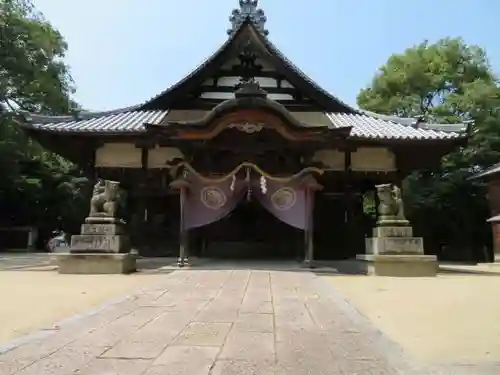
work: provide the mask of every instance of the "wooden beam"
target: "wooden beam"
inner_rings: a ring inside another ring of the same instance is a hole
[[[179,102],[174,103],[171,109],[174,110],[190,110],[194,109],[203,110],[212,110],[216,106],[226,101],[227,100],[221,99],[206,99],[199,98],[195,99],[184,100]],[[275,101],[282,105],[290,111],[303,112],[317,112],[318,108],[309,100],[305,99],[300,101],[294,100],[279,100]]]
[[[222,69],[218,70],[215,74],[217,78],[228,77],[239,77],[243,76],[248,75],[248,71],[242,68],[238,67],[234,67],[231,69]],[[254,77],[259,78],[257,77],[267,78],[282,79],[285,77],[278,72],[274,71],[257,70],[257,68],[253,73]]]
[[[275,94],[287,94],[295,97],[299,95],[298,91],[294,88],[284,87],[286,88],[280,87],[261,87],[268,95]],[[225,86],[208,86],[200,86],[200,90],[197,92],[204,93],[212,92],[231,93],[235,93],[235,87]]]

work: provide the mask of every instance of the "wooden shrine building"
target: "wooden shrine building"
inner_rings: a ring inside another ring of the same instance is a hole
[[[442,156],[465,144],[468,137],[465,124],[431,125],[420,119],[385,116],[352,107],[321,88],[287,59],[271,41],[265,28],[266,18],[255,0],[240,0],[240,9],[233,10],[227,41],[198,68],[169,88],[141,104],[105,112],[78,112],[62,117],[52,117],[35,114],[20,113],[20,126],[42,145],[81,166],[90,176],[119,182],[127,192],[127,219],[134,246],[144,255],[165,255],[178,253],[179,244],[189,247],[190,254],[200,256],[305,258],[344,259],[364,252],[364,240],[372,224],[364,222],[363,195],[382,182],[398,184],[410,171],[437,166]],[[180,215],[180,197],[185,189],[184,184],[190,184],[190,193],[198,201],[183,201],[184,208]]]

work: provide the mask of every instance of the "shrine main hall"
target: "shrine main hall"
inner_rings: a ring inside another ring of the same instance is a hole
[[[377,256],[424,257],[422,240],[414,236],[410,224],[401,217],[401,222],[384,221],[387,230],[380,229],[382,211],[375,220],[364,210],[367,195],[389,201],[387,208],[399,199],[401,182],[411,171],[436,167],[444,155],[466,144],[469,132],[467,124],[429,124],[422,118],[404,118],[373,113],[349,105],[325,90],[294,65],[272,42],[266,26],[266,16],[256,0],[239,0],[239,7],[231,13],[227,39],[214,54],[174,85],[138,105],[102,112],[78,112],[56,117],[24,112],[19,114],[19,126],[46,148],[77,164],[90,178],[117,181],[126,193],[124,215],[132,246],[143,256],[188,256],[240,259],[297,259],[306,261]],[[391,250],[378,250],[373,238],[400,237]]]

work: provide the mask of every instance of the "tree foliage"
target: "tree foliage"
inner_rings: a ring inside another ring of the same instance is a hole
[[[469,45],[459,38],[446,38],[433,43],[423,42],[389,58],[386,64],[382,66],[369,87],[361,91],[357,98],[360,107],[376,112],[407,117],[424,116],[428,122],[441,123],[474,122],[474,131],[468,146],[444,158],[439,169],[431,171],[418,171],[406,179],[405,188],[408,210],[415,224],[432,242],[453,246],[459,244],[479,247],[489,241],[488,228],[485,222],[487,212],[484,191],[468,180],[472,169],[482,168],[500,161],[500,91],[498,79],[493,73],[484,50],[477,46]]]
[[[80,191],[86,186],[86,180],[75,166],[60,157],[45,150],[35,142],[24,135],[14,123],[17,111],[24,110],[52,115],[68,113],[75,104],[71,101],[70,96],[73,90],[73,83],[67,67],[63,61],[67,46],[62,36],[34,7],[30,0],[0,0],[0,222],[0,226],[17,225],[42,225],[42,232],[66,224],[70,225],[81,216],[82,204]]]

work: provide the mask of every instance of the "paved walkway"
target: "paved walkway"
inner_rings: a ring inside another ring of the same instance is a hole
[[[410,364],[397,346],[389,341],[375,329],[332,289],[332,282],[307,272],[252,271],[246,270],[193,270],[167,273],[163,284],[110,305],[101,310],[49,329],[28,341],[19,343],[0,355],[0,375],[61,375],[65,374],[94,375],[208,375],[260,375],[409,374],[452,374],[460,372],[429,371]],[[481,374],[473,370],[459,373]]]

